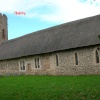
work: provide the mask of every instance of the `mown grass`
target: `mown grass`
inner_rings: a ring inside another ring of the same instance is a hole
[[[8,77],[0,77],[0,100],[100,100],[100,76],[10,76]]]

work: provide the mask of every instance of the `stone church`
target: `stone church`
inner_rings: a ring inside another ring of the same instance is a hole
[[[100,34],[100,15],[98,15],[91,17],[78,20],[66,23],[56,26],[28,34],[14,39],[8,40],[8,31],[7,16],[3,14],[4,15],[0,14],[0,75],[19,75],[23,74],[28,75],[100,75],[100,40],[98,37]]]

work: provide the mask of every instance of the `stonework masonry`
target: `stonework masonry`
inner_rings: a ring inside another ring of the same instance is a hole
[[[7,17],[4,13],[3,16],[0,12],[0,45],[3,41],[8,40],[8,26],[7,21]]]
[[[100,63],[96,63],[96,57],[95,52],[97,48],[98,47],[88,47],[86,48],[82,48],[74,50],[71,50],[59,53],[59,64],[61,65],[57,66],[56,67],[56,75],[86,75],[99,74],[100,76]],[[75,64],[75,52],[77,53],[78,57],[78,65]],[[98,51],[99,53],[100,55],[100,50]]]
[[[96,62],[96,57],[95,52],[100,46],[100,45],[98,46],[92,46],[84,48],[75,49],[62,51],[52,53],[37,55],[33,56],[29,56],[20,58],[7,60],[3,61],[0,61],[0,75],[22,75],[20,74],[29,75],[100,75],[100,63],[97,63]],[[21,70],[20,67],[20,61],[23,60],[25,61],[25,70]],[[35,68],[35,58],[39,57],[39,62],[40,68]],[[75,64],[75,52],[77,53],[78,59],[78,65]],[[58,56],[58,60],[59,66],[56,65],[56,53]],[[100,50],[98,50],[99,54],[100,56]],[[99,61],[100,62],[100,58]]]

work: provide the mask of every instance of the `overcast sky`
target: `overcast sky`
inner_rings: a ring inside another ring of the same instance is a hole
[[[9,39],[15,38],[32,32],[40,30],[57,25],[68,22],[75,20],[77,20],[83,18],[100,14],[100,0],[0,0],[0,12],[7,15],[8,17],[8,25]],[[23,14],[18,15],[14,13],[17,12],[23,12]]]

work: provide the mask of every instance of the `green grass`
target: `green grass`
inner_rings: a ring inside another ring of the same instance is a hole
[[[0,100],[100,100],[100,76],[10,76],[8,77],[0,77]]]

